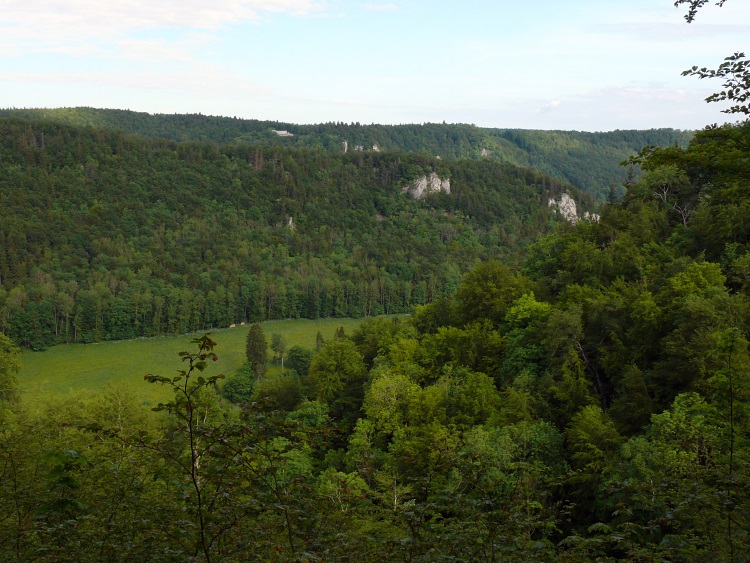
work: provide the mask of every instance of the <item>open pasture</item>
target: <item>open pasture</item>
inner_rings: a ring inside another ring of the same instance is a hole
[[[145,374],[171,375],[182,366],[178,353],[185,350],[195,350],[190,340],[203,333],[197,334],[85,344],[72,344],[55,346],[43,352],[29,352],[24,355],[19,380],[25,401],[32,402],[73,392],[96,392],[104,390],[109,386],[123,387],[134,393],[148,406],[170,398],[170,390],[158,384],[150,384],[144,381]],[[314,320],[305,319],[273,321],[261,323],[269,346],[272,334],[278,333],[285,337],[288,347],[299,345],[310,349],[314,349],[317,332],[321,332],[325,340],[332,339],[337,328],[342,326],[349,335],[363,320],[334,318]],[[207,376],[222,373],[230,377],[245,359],[245,340],[250,324],[232,329],[211,330],[211,336],[217,343],[215,350],[220,359],[206,371]],[[273,356],[269,347],[269,359]],[[269,365],[269,372],[275,368]]]

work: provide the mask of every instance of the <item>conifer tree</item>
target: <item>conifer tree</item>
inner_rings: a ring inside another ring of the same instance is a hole
[[[256,376],[259,378],[265,376],[265,366],[267,359],[267,344],[263,330],[259,323],[254,323],[250,328],[246,340],[246,352],[248,360]]]

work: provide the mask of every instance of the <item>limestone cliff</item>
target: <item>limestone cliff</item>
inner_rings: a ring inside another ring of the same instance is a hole
[[[451,188],[449,179],[442,179],[434,172],[427,176],[421,176],[403,188],[401,193],[407,193],[415,199],[420,200],[430,193],[443,192],[450,193]]]
[[[576,203],[570,195],[566,193],[561,193],[558,199],[550,198],[548,202],[549,207],[555,208],[557,212],[561,214],[565,220],[572,224],[576,224],[581,219],[578,214]],[[600,217],[598,214],[587,212],[583,213],[583,220],[598,222]]]

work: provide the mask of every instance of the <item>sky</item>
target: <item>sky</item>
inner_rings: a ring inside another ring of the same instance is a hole
[[[469,123],[484,127],[599,131],[658,128],[696,129],[737,119],[703,100],[721,87],[721,82],[680,76],[682,71],[695,65],[716,68],[727,55],[750,48],[750,1],[728,0],[723,7],[706,6],[691,25],[684,21],[685,8],[675,8],[671,0],[259,0],[0,0],[0,108],[92,106],[155,113],[196,113],[296,123],[349,122],[392,124],[436,122]]]

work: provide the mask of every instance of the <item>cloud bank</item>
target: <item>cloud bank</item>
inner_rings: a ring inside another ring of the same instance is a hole
[[[194,30],[214,31],[225,25],[260,21],[265,17],[280,14],[301,17],[319,14],[325,11],[324,3],[316,0],[213,0],[209,3],[202,0],[122,0],[118,2],[95,0],[30,0],[0,0],[0,53],[25,53],[31,51],[89,52],[93,50],[87,43],[94,41],[116,41],[140,32],[154,30]]]

